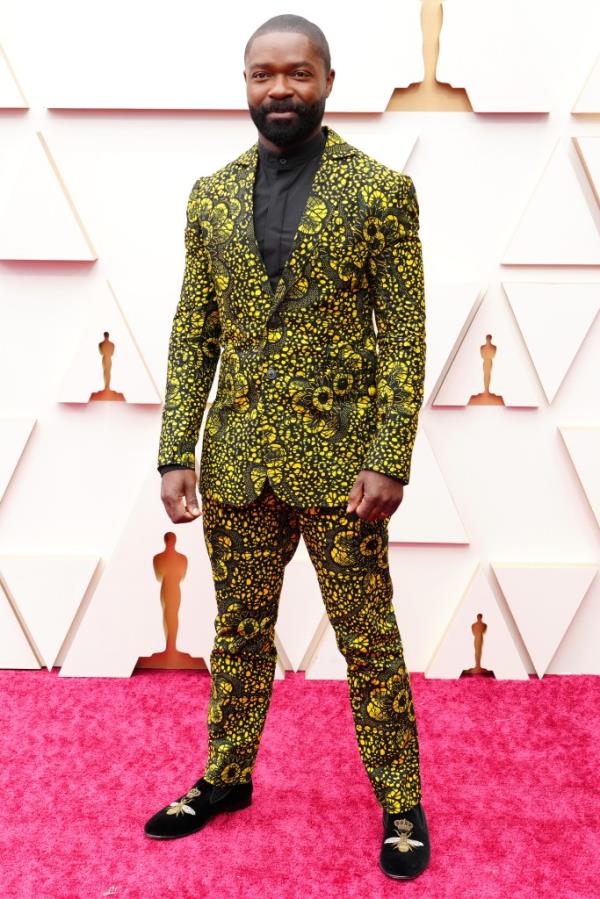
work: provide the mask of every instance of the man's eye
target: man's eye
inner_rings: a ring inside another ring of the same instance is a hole
[[[266,77],[266,73],[264,72],[258,72],[253,74],[252,78],[263,80],[263,76]]]
[[[292,73],[296,76],[298,76],[302,78],[307,77],[308,77],[309,73],[304,71],[298,71],[294,73]]]

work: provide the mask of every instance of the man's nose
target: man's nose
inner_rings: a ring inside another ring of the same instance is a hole
[[[282,98],[290,96],[293,94],[293,90],[287,79],[283,74],[272,79],[269,89],[269,96],[276,98]]]

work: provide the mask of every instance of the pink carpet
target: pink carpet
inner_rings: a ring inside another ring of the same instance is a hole
[[[422,674],[411,675],[421,737],[423,796],[433,846],[430,868],[414,882],[393,882],[377,868],[382,819],[357,751],[345,682],[312,682],[295,673],[276,684],[254,775],[254,802],[250,808],[214,819],[205,830],[181,840],[158,842],[144,837],[142,825],[157,809],[186,791],[203,771],[210,677],[206,672],[139,671],[130,679],[62,679],[55,671],[0,671],[2,707],[0,843],[1,899],[47,899],[113,896],[119,899],[203,899],[291,899],[399,896],[460,899],[600,897],[599,778],[600,678],[591,676],[548,676],[526,682],[426,680]]]

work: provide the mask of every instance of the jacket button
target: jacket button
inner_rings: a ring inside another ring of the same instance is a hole
[[[271,367],[272,368],[269,368],[267,372],[267,376],[269,379],[273,379],[277,377],[277,373],[278,374],[276,369]]]

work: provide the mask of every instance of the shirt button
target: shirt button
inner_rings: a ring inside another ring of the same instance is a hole
[[[267,372],[267,376],[269,379],[273,379],[277,377],[277,371],[275,368],[271,367],[272,368],[269,368]]]

